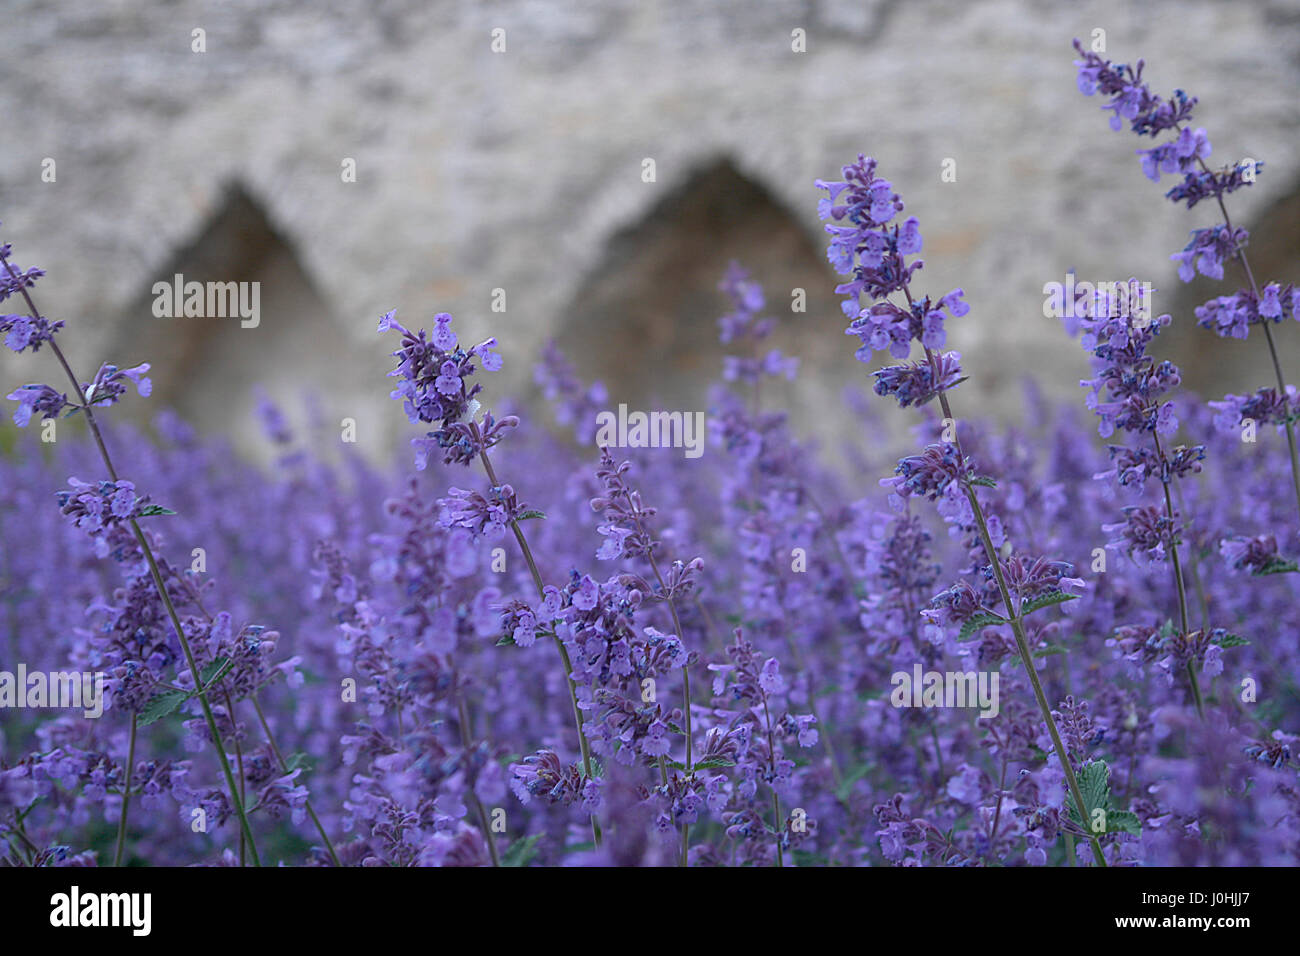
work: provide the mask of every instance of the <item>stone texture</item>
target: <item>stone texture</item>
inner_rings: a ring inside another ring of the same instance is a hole
[[[207,427],[246,435],[250,384],[260,379],[279,397],[314,389],[326,418],[356,417],[364,444],[378,450],[410,430],[386,403],[384,345],[373,332],[377,315],[393,306],[411,324],[451,310],[468,337],[498,334],[508,363],[493,387],[528,397],[534,355],[551,336],[573,347],[584,373],[609,380],[618,400],[700,402],[687,384],[717,359],[710,337],[720,301],[712,289],[727,258],[754,263],[776,309],[797,285],[809,287],[809,312],[785,322],[783,340],[815,374],[791,396],[803,419],[833,438],[843,384],[863,380],[828,287],[811,183],[862,150],[877,156],[924,226],[926,290],[963,286],[974,311],[951,329],[974,377],[961,401],[966,412],[1017,413],[1022,374],[1036,374],[1050,394],[1075,395],[1084,359],[1042,312],[1042,286],[1074,267],[1082,278],[1146,277],[1160,289],[1156,306],[1190,325],[1192,304],[1167,257],[1212,213],[1176,209],[1139,173],[1133,137],[1109,132],[1103,114],[1075,91],[1069,39],[1105,28],[1112,58],[1147,57],[1152,83],[1196,93],[1219,160],[1253,156],[1269,163],[1258,186],[1231,198],[1234,215],[1246,226],[1280,212],[1255,243],[1280,277],[1295,264],[1300,8],[1293,2],[945,0],[826,2],[434,2],[398,0],[175,2],[9,2],[0,92],[8,136],[0,156],[0,216],[20,258],[49,270],[39,298],[48,313],[75,322],[74,361],[88,376],[101,358],[188,362],[160,377],[161,396]],[[228,319],[155,320],[146,293],[179,263],[264,282],[262,326],[246,331]],[[1256,343],[1220,351],[1218,340],[1198,332],[1171,344],[1207,391],[1241,390],[1266,381]],[[53,374],[43,357],[0,362],[5,383]],[[791,29],[807,30],[807,53],[791,52]],[[43,158],[57,160],[57,183],[40,182]],[[940,164],[957,160],[957,183],[940,183]],[[507,312],[490,312],[492,289],[506,289]],[[192,29],[205,29],[207,53],[191,52]],[[356,159],[358,182],[341,181],[343,159]],[[506,52],[491,52],[492,29],[505,29]],[[656,161],[656,182],[641,181],[645,157]],[[231,222],[244,222],[255,255]]]

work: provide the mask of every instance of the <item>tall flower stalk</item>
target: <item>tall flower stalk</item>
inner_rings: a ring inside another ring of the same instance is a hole
[[[12,316],[7,316],[8,345],[18,352],[30,346],[35,352],[42,343],[47,344],[69,380],[76,401],[72,408],[83,413],[109,478],[116,485],[120,480],[91,406],[112,404],[125,390],[118,369],[105,365],[89,388],[83,388],[54,337],[63,322],[50,323],[37,308],[28,289],[43,272],[38,269],[16,270],[9,260],[10,245],[0,245],[0,263],[6,272],[0,283],[0,302],[18,291],[28,308],[29,323],[19,327]],[[254,864],[260,866],[260,861],[238,786],[234,778],[208,697],[208,690],[180,619],[164,581],[148,539],[132,513],[126,522],[148,566],[152,580],[179,642],[227,785],[227,791]],[[28,386],[25,392],[41,395],[39,405],[19,399],[29,421],[32,410],[39,410],[45,418],[55,418],[68,403],[49,386]],[[122,844],[130,792],[124,788],[118,844]],[[147,365],[134,370],[134,379],[139,386]],[[130,735],[134,743],[137,716],[133,714]],[[114,856],[120,864],[120,848]]]
[[[1192,231],[1185,249],[1169,257],[1179,263],[1179,277],[1187,283],[1198,273],[1218,281],[1224,278],[1223,262],[1235,258],[1241,266],[1249,288],[1212,300],[1194,311],[1199,325],[1225,337],[1245,339],[1252,325],[1262,327],[1277,387],[1260,389],[1252,396],[1226,396],[1225,403],[1235,409],[1238,424],[1250,418],[1257,424],[1281,424],[1286,434],[1294,496],[1300,514],[1300,456],[1294,426],[1300,415],[1300,398],[1286,380],[1271,326],[1288,318],[1300,320],[1300,291],[1290,284],[1270,283],[1260,287],[1246,252],[1248,231],[1234,226],[1223,197],[1241,188],[1253,184],[1264,163],[1250,160],[1213,170],[1205,161],[1213,149],[1203,128],[1192,129],[1189,125],[1197,99],[1178,89],[1168,100],[1153,93],[1142,77],[1144,62],[1140,59],[1135,67],[1106,60],[1096,52],[1088,51],[1075,39],[1078,90],[1089,96],[1099,93],[1110,99],[1101,109],[1111,112],[1110,127],[1118,132],[1127,120],[1133,133],[1153,139],[1168,131],[1177,137],[1138,152],[1144,173],[1157,183],[1163,173],[1182,177],[1180,182],[1166,193],[1167,198],[1191,208],[1210,197],[1218,207],[1223,224]]]
[[[875,393],[895,398],[901,407],[921,406],[937,398],[946,423],[952,427],[952,440],[928,446],[922,456],[900,461],[898,479],[891,480],[902,495],[919,494],[970,514],[988,564],[983,573],[994,580],[1004,614],[986,623],[1009,624],[1081,823],[1089,819],[1088,808],[1041,683],[1025,632],[1024,615],[1036,608],[1029,602],[1013,596],[1002,557],[992,538],[976,488],[984,479],[974,472],[962,450],[947,392],[964,381],[958,352],[937,352],[946,344],[945,312],[959,318],[969,311],[958,288],[933,303],[929,297],[914,299],[909,282],[923,262],[906,258],[922,251],[922,238],[916,217],[891,225],[904,206],[889,181],[875,177],[876,161],[860,155],[856,163],[843,167],[843,181],[816,182],[828,195],[819,202],[819,212],[832,238],[827,255],[832,265],[850,280],[836,287],[851,323],[846,332],[861,339],[856,357],[866,363],[876,350],[887,350],[896,358],[908,358],[914,341],[920,343],[924,360],[877,370]],[[982,604],[967,584],[953,593],[936,599],[947,621],[978,622]],[[1087,834],[1096,864],[1107,865],[1096,834]],[[906,307],[889,299],[893,293],[902,293]],[[869,297],[872,304],[862,309],[861,296]]]
[[[545,599],[546,587],[520,522],[522,511],[514,501],[513,491],[498,478],[488,453],[519,420],[511,415],[497,421],[489,411],[479,420],[480,403],[475,399],[483,385],[466,381],[477,371],[476,360],[488,371],[498,371],[503,365],[493,337],[468,350],[460,347],[448,313],[436,314],[432,335],[422,329],[414,334],[396,322],[394,310],[380,318],[379,332],[396,331],[402,335],[402,347],[392,354],[400,361],[390,375],[399,379],[391,397],[402,400],[410,423],[423,422],[439,426],[421,439],[414,439],[418,469],[426,467],[430,455],[441,454],[446,464],[468,464],[479,460],[490,483],[491,504],[485,498],[479,526],[508,524],[527,565],[539,599]],[[560,638],[552,634],[566,680],[585,776],[593,780],[593,765],[569,655]],[[593,812],[591,821],[594,843],[599,847],[602,837],[599,821]]]
[[[634,581],[642,593],[651,595],[667,604],[677,640],[684,641],[685,637],[677,607],[677,597],[689,595],[693,586],[693,579],[704,563],[698,557],[688,564],[673,562],[668,580],[662,573],[654,552],[662,546],[647,530],[646,521],[655,515],[655,509],[643,506],[640,493],[627,485],[624,476],[630,468],[630,462],[617,463],[607,449],[603,449],[597,477],[602,485],[602,494],[591,501],[591,507],[605,518],[598,531],[607,539],[596,556],[606,559],[632,559],[643,557],[650,567],[655,582]],[[688,654],[682,665],[683,718],[685,743],[684,774],[689,778],[694,772],[692,706],[689,674],[692,655]],[[689,865],[689,821],[679,823],[681,849],[679,861],[681,866]],[[666,766],[660,754],[660,767],[664,786],[668,785]]]
[[[1106,291],[1097,291],[1090,302],[1086,298],[1075,304],[1083,330],[1082,343],[1093,357],[1095,377],[1081,384],[1090,389],[1088,404],[1100,418],[1099,433],[1108,438],[1117,430],[1150,438],[1150,445],[1110,445],[1109,450],[1114,468],[1097,476],[1140,491],[1151,476],[1160,481],[1163,508],[1131,505],[1124,508],[1125,522],[1103,526],[1103,530],[1117,533],[1110,547],[1126,553],[1140,564],[1167,560],[1171,563],[1177,598],[1178,646],[1187,646],[1193,637],[1189,619],[1187,591],[1180,551],[1183,524],[1173,502],[1174,482],[1200,472],[1205,455],[1204,446],[1179,446],[1167,451],[1161,439],[1175,435],[1179,426],[1173,402],[1163,399],[1182,382],[1179,368],[1167,360],[1158,362],[1146,352],[1156,335],[1172,321],[1168,314],[1152,319],[1148,313],[1134,314]],[[1204,706],[1197,673],[1198,658],[1188,655],[1184,667],[1197,714],[1204,716]],[[1136,288],[1136,280],[1130,280],[1128,288]]]

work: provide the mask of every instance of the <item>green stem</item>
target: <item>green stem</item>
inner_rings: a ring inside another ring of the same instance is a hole
[[[137,734],[138,718],[137,714],[132,714],[130,723],[128,751],[122,791],[122,799],[113,865],[117,867],[121,867],[124,851],[126,830],[131,790],[132,776]]]
[[[1062,742],[1047,699],[1038,676],[1020,615],[1006,583],[999,555],[993,544],[982,509],[974,489],[963,478],[962,485],[973,512],[982,544],[993,571],[997,586],[1015,637],[1017,648],[1029,679],[1042,717],[1046,725],[1082,824],[1086,825],[1088,815],[1082,793],[1065,747]],[[956,419],[953,414],[945,390],[940,390],[938,395],[944,417],[955,423]],[[1107,864],[1098,840],[1095,836],[1089,836],[1096,863],[1104,868]],[[954,444],[960,461],[965,461],[958,438],[954,435]],[[933,352],[926,346],[925,352],[927,360],[933,363]],[[910,306],[911,295],[904,289]]]
[[[689,677],[689,652],[687,658],[688,663],[683,666],[683,690],[686,749],[685,772],[688,776],[693,773],[693,741],[690,686]],[[685,638],[673,597],[668,596],[666,584],[655,559],[652,546],[647,555],[651,568],[670,611],[677,639],[685,644]],[[680,866],[688,866],[689,836],[689,824],[684,822],[680,825],[681,845]],[[634,519],[643,537],[648,537],[642,524],[638,513],[634,511]]]
[[[153,582],[176,634],[195,684],[197,695],[209,730],[234,808],[256,865],[260,864],[245,811],[211,709],[198,667],[178,615],[169,595],[150,546],[136,520],[132,518],[128,522],[148,564]],[[56,340],[51,337],[47,343],[69,379],[110,478],[116,483],[118,476],[85,393]],[[20,292],[27,305],[33,320],[40,320],[40,315],[26,287],[22,285]],[[0,257],[0,262],[13,280],[17,281],[17,276],[7,259]]]
[[[782,841],[784,834],[783,822],[780,811],[779,795],[772,785],[773,823],[776,836],[777,867],[782,868],[784,864]],[[774,778],[776,771],[776,752],[766,692],[762,692],[762,699],[766,729],[769,746],[769,763]]]
[[[583,765],[587,779],[593,779],[590,750],[583,726],[584,722],[578,702],[575,682],[572,677],[572,663],[567,651],[559,637],[552,635],[562,662],[564,675],[569,692]],[[537,565],[525,536],[517,520],[512,519],[510,525],[530,572],[539,596],[544,599],[544,585]],[[480,449],[479,455],[488,478],[493,487],[501,487],[485,447]],[[601,829],[597,815],[591,814],[591,823],[595,845],[598,849],[602,843]]]
[[[1190,632],[1186,590],[1181,565],[1177,536],[1174,531],[1175,515],[1168,479],[1162,478],[1162,485],[1166,516],[1171,524],[1170,552],[1178,597],[1178,607],[1182,635],[1185,641]],[[1189,660],[1186,669],[1192,694],[1198,716],[1204,719],[1204,707],[1194,660]],[[1162,463],[1167,460],[1158,435],[1153,432],[1152,436],[1158,458]]]
[[[479,820],[480,828],[488,848],[493,867],[500,867],[500,862],[498,853],[485,809],[474,789],[470,786],[469,795]],[[461,741],[464,749],[468,755],[472,744],[467,705],[463,695],[458,695],[458,709]]]
[[[239,776],[239,789],[241,801],[246,804],[247,800],[246,791],[246,777],[242,754],[242,748],[238,739],[238,729],[236,724],[234,707],[228,691],[224,695],[235,732],[233,742],[235,749],[237,765]],[[245,866],[246,841],[241,831],[239,850],[240,866]]]
[[[1013,630],[1018,651],[1027,673],[1041,714],[1044,719],[1081,821],[1084,826],[1089,818],[1083,796],[1067,752],[1064,746],[1038,675],[1020,616],[1011,596],[978,499],[973,490],[967,485],[965,490],[974,512],[981,538],[993,569],[995,578]],[[1096,836],[1089,836],[1094,858],[1099,866],[1106,867],[1106,860]],[[945,407],[945,415],[952,416]]]
[[[275,741],[264,713],[255,694],[249,696],[258,717],[268,744],[281,768],[282,772],[286,773],[290,772],[288,765]],[[309,799],[305,803],[305,808],[323,841],[332,861],[336,867],[341,867],[342,864],[328,835],[320,821]]]
[[[1049,704],[1039,679],[1020,615],[1006,583],[999,555],[993,544],[982,509],[974,490],[964,478],[961,484],[972,508],[983,548],[991,565],[1008,621],[1012,627],[1018,651],[1027,673],[1042,717],[1046,725],[1076,807],[1081,825],[1086,825],[1089,818],[1083,796],[1066,749],[1063,744]],[[1107,867],[1105,856],[1095,835],[1088,835],[1097,866]],[[938,394],[944,417],[956,424],[945,389],[941,389]],[[958,437],[954,434],[954,444],[960,462],[965,460]],[[927,361],[934,363],[934,357],[930,347],[925,347]],[[905,287],[904,291],[910,307],[913,300]]]
[[[1300,509],[1300,451],[1297,447],[1294,423],[1289,419],[1284,422],[1290,460],[1294,491],[1298,509]],[[1265,319],[1261,324],[1263,328],[1275,375],[1279,398],[1286,398],[1286,383],[1269,320]],[[1234,252],[1241,263],[1253,295],[1257,301],[1261,295],[1247,256],[1244,247],[1237,247]],[[1221,192],[1215,198],[1229,236],[1233,235],[1233,225]],[[1213,174],[1202,157],[1197,156],[1197,161],[1205,174]],[[1174,128],[1182,132],[1182,127],[1176,124]]]

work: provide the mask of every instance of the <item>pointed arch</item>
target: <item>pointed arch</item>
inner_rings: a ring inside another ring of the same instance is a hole
[[[643,408],[658,402],[703,410],[706,384],[717,376],[725,349],[718,341],[717,318],[728,309],[718,285],[730,260],[736,260],[764,285],[770,314],[780,321],[772,345],[800,357],[805,366],[843,371],[842,384],[856,364],[834,335],[825,335],[827,319],[842,316],[833,289],[838,281],[817,244],[802,225],[764,186],[741,173],[730,159],[721,158],[702,165],[639,221],[610,238],[604,257],[578,288],[558,324],[557,341],[585,379],[600,378],[608,384],[611,401]],[[791,313],[792,291],[803,288],[807,312]]]
[[[255,387],[262,386],[294,419],[301,418],[304,391],[319,395],[323,413],[358,416],[362,393],[382,377],[381,357],[357,356],[287,237],[274,226],[261,202],[241,184],[235,181],[226,188],[221,202],[194,237],[157,269],[119,318],[115,355],[151,361],[154,392],[148,413],[169,406],[202,430],[228,435],[245,451],[262,451],[255,412]],[[174,284],[176,274],[188,282],[256,283],[259,311],[257,325],[246,327],[239,316],[157,317],[154,313],[154,283]],[[361,429],[363,437],[375,429]]]

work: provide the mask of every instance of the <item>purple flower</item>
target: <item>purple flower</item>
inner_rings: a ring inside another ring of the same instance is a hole
[[[1241,423],[1249,419],[1259,424],[1279,424],[1300,417],[1300,399],[1295,386],[1288,386],[1286,396],[1280,396],[1275,388],[1268,387],[1260,388],[1253,394],[1244,396],[1226,395],[1223,400],[1207,402],[1209,407],[1216,410],[1215,426],[1226,432],[1236,432]]]
[[[444,351],[451,351],[457,346],[457,338],[450,328],[452,317],[449,313],[442,312],[435,315],[434,320],[435,328],[430,339],[435,347]]]
[[[16,402],[20,404],[13,414],[13,421],[20,427],[26,427],[34,414],[40,413],[42,419],[57,418],[62,409],[68,405],[66,395],[57,392],[48,385],[32,384],[21,387],[5,397]]]
[[[146,375],[150,367],[148,362],[129,369],[120,369],[110,364],[103,364],[92,382],[83,386],[87,402],[94,407],[109,406],[116,403],[127,391],[126,380],[131,381],[136,387],[138,394],[142,397],[148,397],[152,391],[152,382]]]
[[[759,683],[764,693],[768,695],[776,695],[785,691],[785,683],[779,672],[779,662],[774,658],[769,658],[764,664],[759,674]]]
[[[1175,545],[1181,529],[1176,522],[1172,520],[1160,509],[1150,506],[1127,506],[1122,509],[1125,516],[1124,522],[1103,525],[1102,530],[1116,535],[1107,545],[1112,548],[1126,552],[1136,561],[1141,564],[1166,560],[1169,552]]]
[[[1261,324],[1266,321],[1278,322],[1300,316],[1300,290],[1290,284],[1283,286],[1273,283],[1266,286],[1258,298],[1249,290],[1240,290],[1232,295],[1216,298],[1195,309],[1198,325],[1216,332],[1219,336],[1246,339],[1251,325]]]
[[[1172,99],[1166,100],[1152,93],[1142,79],[1143,62],[1139,61],[1135,69],[1125,64],[1116,65],[1083,48],[1082,44],[1076,39],[1073,46],[1083,59],[1074,61],[1078,71],[1077,87],[1085,95],[1090,96],[1099,93],[1111,99],[1102,109],[1112,113],[1110,125],[1113,130],[1121,130],[1124,120],[1129,120],[1132,132],[1142,135],[1155,136],[1166,130],[1176,129],[1190,120],[1197,101],[1180,90],[1174,92]],[[1201,149],[1201,140],[1194,136],[1190,143],[1183,145],[1182,150]],[[1208,141],[1203,148],[1208,152]]]
[[[1168,191],[1165,197],[1174,202],[1185,202],[1189,210],[1204,199],[1219,199],[1223,196],[1252,183],[1265,165],[1263,161],[1256,161],[1213,171],[1186,172],[1181,183]]]
[[[1214,279],[1223,279],[1223,261],[1237,254],[1238,250],[1244,246],[1248,239],[1248,234],[1245,229],[1228,230],[1223,224],[1208,228],[1191,231],[1191,239],[1182,252],[1174,254],[1170,258],[1180,263],[1179,276],[1185,283],[1193,280],[1195,271]]]
[[[577,590],[572,597],[573,606],[581,611],[589,611],[595,608],[599,598],[599,585],[588,575],[583,575]]]
[[[877,379],[874,389],[877,395],[894,397],[901,407],[919,406],[927,403],[942,393],[955,387],[965,380],[960,364],[960,353],[948,352],[940,354],[930,353],[925,360],[907,365],[886,367],[873,373]]]
[[[960,458],[957,448],[952,442],[928,445],[920,455],[906,457],[900,460],[896,468],[896,477],[881,480],[880,485],[892,488],[900,497],[920,496],[935,501],[953,482],[967,478],[970,474],[969,462]]]
[[[1276,566],[1280,561],[1276,539],[1273,534],[1265,534],[1252,537],[1238,536],[1226,538],[1220,542],[1219,549],[1221,555],[1233,570],[1245,570],[1254,573],[1264,573]]]
[[[481,390],[481,385],[466,382],[477,370],[473,360],[477,357],[486,370],[499,370],[502,366],[501,356],[490,350],[497,345],[493,337],[467,351],[460,347],[450,329],[451,318],[446,312],[435,315],[435,331],[431,339],[425,329],[413,334],[396,321],[395,312],[391,311],[381,317],[378,327],[379,332],[396,331],[402,334],[402,347],[393,353],[399,364],[389,375],[399,380],[390,397],[402,401],[409,421],[435,424],[440,426],[412,444],[417,448],[417,467],[423,468],[430,454],[441,449],[445,463],[468,464],[499,441],[505,429],[517,425],[518,419],[510,415],[497,421],[487,413],[481,426],[471,419],[478,407],[475,397]]]
[[[30,347],[33,352],[39,351],[42,344],[53,340],[54,334],[65,325],[60,321],[52,323],[43,317],[34,319],[27,315],[15,314],[0,314],[0,333],[5,335],[5,346],[15,352],[20,353]]]
[[[1188,173],[1193,171],[1197,160],[1209,156],[1211,148],[1204,129],[1191,130],[1184,127],[1175,141],[1165,143],[1151,149],[1138,151],[1144,173],[1154,181],[1158,181],[1161,173]]]

